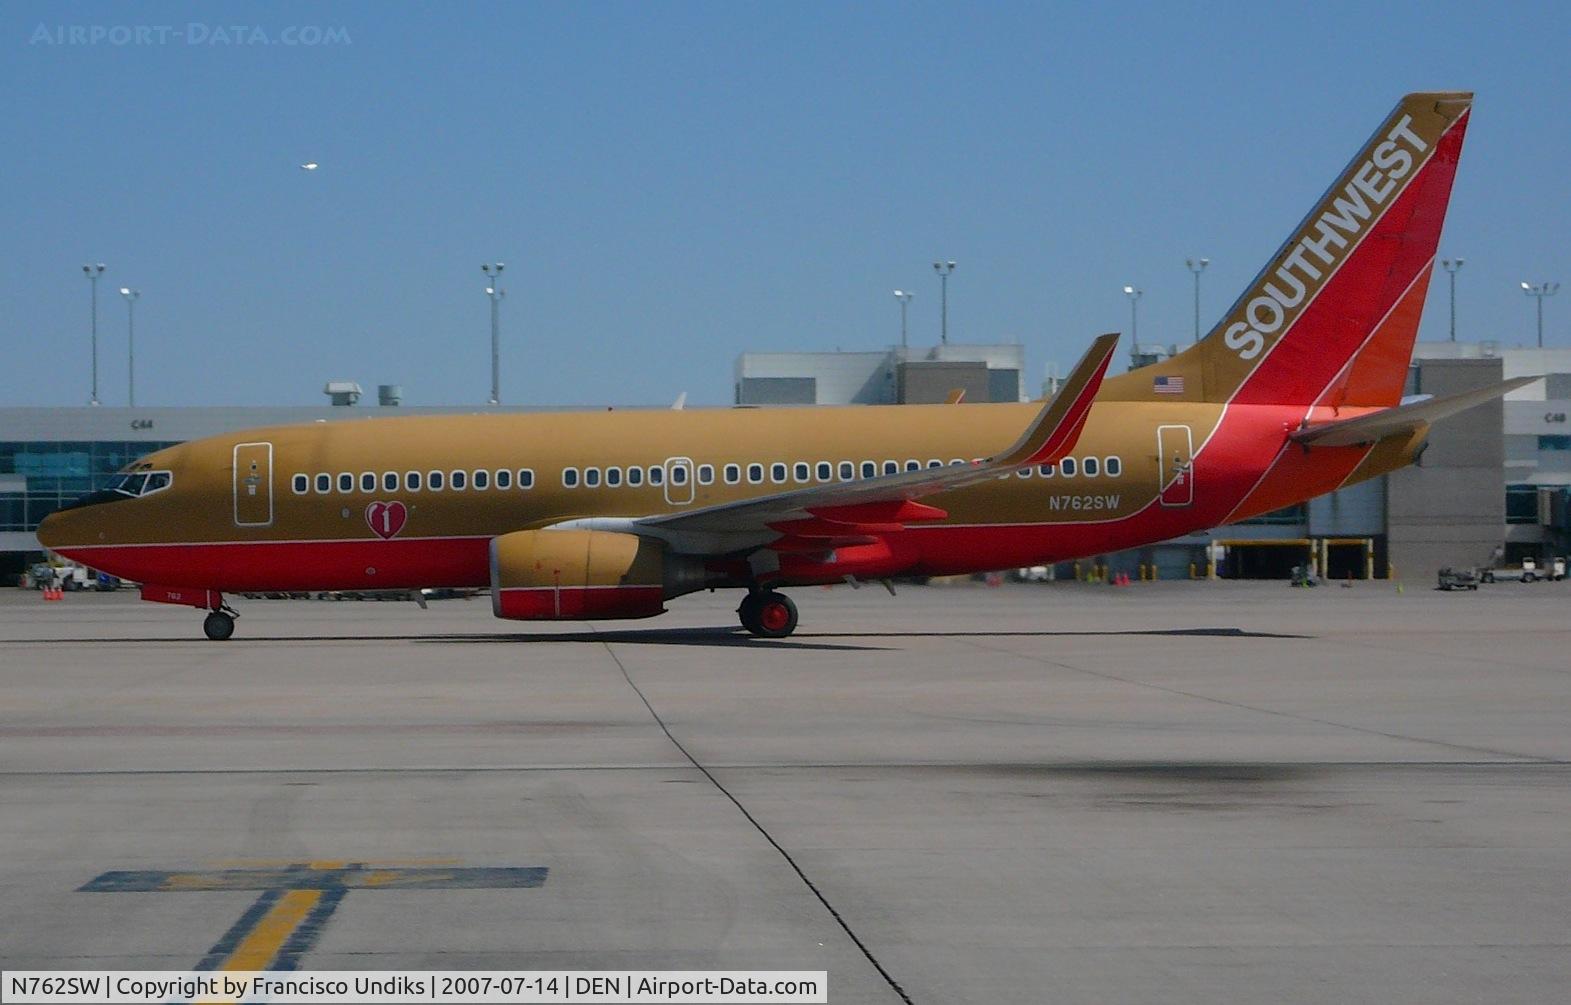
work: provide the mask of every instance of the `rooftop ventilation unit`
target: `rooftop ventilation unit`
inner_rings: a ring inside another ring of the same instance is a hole
[[[354,406],[362,395],[362,390],[358,382],[348,381],[328,381],[324,387],[324,392],[329,398],[332,406]]]
[[[393,384],[383,384],[378,386],[378,405],[384,407],[396,407],[401,405],[403,394],[401,385]]]

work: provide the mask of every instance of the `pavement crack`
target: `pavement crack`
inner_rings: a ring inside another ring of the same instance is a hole
[[[633,679],[628,669],[608,641],[602,641],[605,650],[618,668],[628,685],[635,693],[666,737],[688,762],[706,778],[742,815],[748,822],[780,855],[902,1002],[913,1005],[912,999],[815,883],[791,854],[747,808],[674,734],[644,692]]]

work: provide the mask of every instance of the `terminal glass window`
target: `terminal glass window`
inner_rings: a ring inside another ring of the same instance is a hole
[[[1571,435],[1539,435],[1538,440],[1538,450],[1543,451],[1571,451]]]
[[[1506,487],[1506,524],[1536,524],[1538,520],[1538,491],[1536,486],[1531,484],[1513,484]]]

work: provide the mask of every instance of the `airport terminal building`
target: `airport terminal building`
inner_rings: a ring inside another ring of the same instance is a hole
[[[1155,567],[1162,578],[1180,578],[1209,569],[1229,578],[1284,578],[1294,565],[1309,565],[1328,577],[1430,579],[1441,566],[1511,565],[1531,556],[1541,562],[1571,549],[1571,350],[1502,349],[1498,343],[1418,343],[1408,393],[1442,395],[1532,373],[1546,376],[1508,396],[1438,423],[1418,464],[1344,490],[1234,525],[1099,560],[1109,569],[1137,575],[1140,566]],[[362,418],[380,414],[464,414],[478,407],[400,407],[393,397],[376,406],[356,406],[340,395],[341,405],[320,407],[0,408],[0,575],[13,575],[41,553],[34,532],[44,517],[80,495],[102,488],[118,469],[142,454],[187,440],[259,426]],[[735,392],[737,405],[938,402],[954,388],[965,388],[967,401],[1018,401],[1030,396],[1023,387],[1024,347],[1008,344],[856,353],[746,353],[737,361]],[[540,407],[503,407],[501,411],[537,411]]]

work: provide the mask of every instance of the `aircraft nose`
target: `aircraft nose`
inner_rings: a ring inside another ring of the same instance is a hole
[[[63,539],[60,534],[62,514],[56,512],[48,515],[42,520],[36,531],[36,536],[41,545],[47,549],[54,550]]]
[[[63,546],[87,543],[90,539],[83,536],[90,529],[84,525],[86,514],[70,510],[61,510],[50,514],[42,520],[36,532],[37,539],[44,548],[57,551]]]

